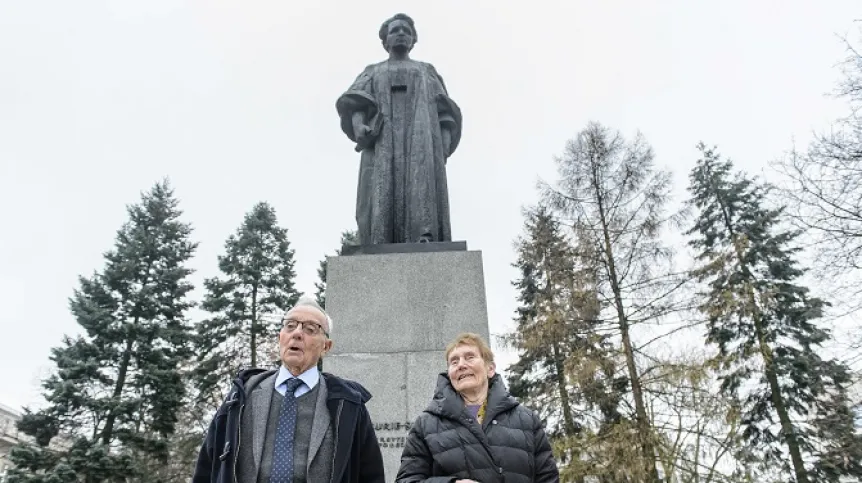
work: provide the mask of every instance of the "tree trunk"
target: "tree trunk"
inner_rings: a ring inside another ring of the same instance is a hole
[[[129,335],[126,345],[112,396],[112,400],[116,401],[121,395],[124,387],[127,374],[130,363],[134,341]],[[105,426],[102,432],[102,445],[108,445],[112,438],[113,429],[116,418],[115,408],[112,408],[107,416]],[[133,324],[137,326],[137,318]]]
[[[629,326],[625,312],[614,259],[611,240],[602,198],[600,193],[597,197],[598,210],[600,218],[609,278],[618,318],[619,325],[635,406],[638,432],[641,440],[640,444],[643,455],[645,468],[650,480],[657,483],[661,482],[655,462],[656,456],[652,441],[652,433],[643,398],[643,393],[634,357],[634,352],[629,333]],[[597,192],[600,185],[596,184]]]
[[[257,339],[256,335],[257,327],[257,297],[258,287],[256,283],[252,288],[251,321],[250,339],[251,359],[251,367],[257,367]]]
[[[765,374],[770,387],[772,400],[779,418],[781,428],[784,438],[789,450],[796,478],[796,483],[808,483],[809,481],[802,457],[800,448],[795,429],[789,416],[773,364],[773,358],[771,349],[767,343],[760,324],[755,320],[755,329],[757,333],[760,351],[765,363]]]
[[[805,468],[795,430],[789,416],[774,366],[772,350],[767,342],[761,314],[758,306],[753,287],[747,291],[748,301],[751,307],[753,321],[759,347],[759,351],[764,362],[764,370],[770,389],[772,400],[779,418],[782,433],[790,454],[795,475],[796,483],[810,483]],[[747,265],[725,205],[722,202],[722,215],[741,270],[746,280],[753,282],[754,278]]]
[[[557,378],[557,383],[559,395],[562,407],[565,430],[567,436],[573,436],[576,431],[566,386],[565,371],[563,362],[557,342],[553,344],[554,361]]]

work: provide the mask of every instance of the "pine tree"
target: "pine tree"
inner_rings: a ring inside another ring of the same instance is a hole
[[[213,315],[198,324],[199,365],[196,371],[198,402],[207,406],[221,402],[227,382],[242,368],[273,362],[274,342],[281,325],[280,315],[297,301],[300,295],[295,288],[294,252],[290,247],[286,229],[278,226],[275,210],[265,202],[257,203],[246,215],[240,227],[225,241],[225,254],[217,258],[222,276],[205,280],[206,293],[201,307]]]
[[[562,423],[560,428],[564,434],[573,435],[579,430],[572,413],[571,395],[564,365],[568,356],[569,348],[566,339],[569,334],[567,325],[570,321],[567,316],[572,309],[569,294],[574,288],[574,251],[545,207],[540,207],[526,215],[525,234],[517,243],[518,259],[514,265],[520,270],[521,276],[514,284],[519,290],[519,302],[516,331],[511,335],[511,343],[520,353],[519,358],[510,369],[509,383],[512,394]],[[557,432],[554,428],[550,428],[552,435]]]
[[[596,443],[595,434],[606,434],[609,427],[620,423],[623,419],[619,406],[627,385],[627,377],[619,377],[613,346],[602,332],[599,317],[601,307],[596,289],[596,271],[588,244],[581,248],[571,242],[558,222],[547,207],[540,206],[526,213],[525,232],[516,245],[518,257],[515,263],[521,274],[514,284],[519,292],[515,331],[506,338],[519,354],[518,360],[508,369],[510,392],[524,403],[536,409],[548,423],[549,433],[558,450],[558,458],[565,466],[565,472],[581,483],[588,477],[607,476],[601,468],[613,466],[606,451],[592,451],[606,445]],[[629,434],[625,439],[627,445],[630,440]]]
[[[629,143],[620,134],[595,123],[591,123],[568,144],[564,155],[556,160],[560,178],[555,186],[544,186],[544,194],[560,219],[583,232],[582,245],[589,246],[597,267],[597,289],[600,299],[608,301],[608,309],[602,316],[619,336],[634,410],[634,440],[640,450],[640,461],[635,461],[642,469],[640,479],[653,483],[661,481],[657,464],[657,434],[651,422],[637,357],[638,351],[632,336],[632,328],[638,324],[659,320],[675,309],[674,292],[681,284],[670,273],[671,251],[663,245],[659,237],[667,218],[663,211],[670,194],[670,172],[655,169],[653,151],[640,135]]]
[[[325,257],[320,263],[317,271],[319,280],[315,284],[316,289],[315,296],[317,302],[321,307],[325,309],[325,297],[327,273],[327,261]],[[335,252],[336,256],[341,255],[344,246],[353,245],[358,242],[358,233],[354,230],[350,230],[342,232],[340,246]]]
[[[592,371],[601,371],[611,363],[609,354],[612,350],[607,337],[597,332],[600,306],[595,289],[594,267],[587,266],[548,209],[542,206],[526,214],[525,233],[517,243],[518,258],[514,265],[522,274],[513,284],[518,288],[517,328],[509,340],[520,353],[519,358],[510,369],[510,390],[518,397],[525,399],[553,419],[560,421],[560,432],[570,436],[577,433],[581,426],[572,413],[573,399],[585,396],[596,404],[610,392]],[[572,394],[572,381],[581,384],[584,374],[569,378],[571,370],[586,359],[590,359],[591,371],[589,384],[602,386],[595,394],[584,394],[582,385],[576,394]],[[613,403],[607,406],[608,417],[615,418],[620,415]]]
[[[766,187],[734,171],[731,161],[722,160],[714,150],[699,144],[702,156],[690,176],[691,203],[699,212],[689,234],[700,265],[694,274],[709,287],[700,308],[708,319],[707,342],[718,346],[722,370],[721,391],[740,400],[747,453],[761,460],[766,469],[778,469],[797,483],[820,482],[838,482],[840,475],[862,477],[862,447],[859,436],[854,433],[852,414],[847,403],[846,387],[850,382],[849,370],[838,362],[821,358],[816,349],[829,339],[829,333],[816,324],[826,304],[796,282],[803,273],[795,259],[798,249],[792,245],[798,233],[781,230],[783,208],[769,208]]]
[[[186,279],[191,272],[186,266],[197,246],[189,240],[191,227],[179,220],[181,213],[168,182],[163,181],[143,195],[140,203],[128,207],[129,219],[118,232],[113,249],[105,254],[106,265],[102,272],[79,280],[80,285],[70,300],[70,310],[83,331],[78,337],[65,337],[61,346],[53,348],[51,358],[57,370],[43,382],[46,407],[36,412],[27,411],[18,426],[21,431],[35,438],[36,446],[21,445],[12,450],[10,457],[15,467],[9,471],[8,481],[13,483],[81,482],[92,483],[136,478],[165,463],[168,457],[168,437],[174,432],[177,412],[183,400],[185,389],[178,367],[189,355],[190,330],[184,314],[192,305],[185,297],[193,287]]]

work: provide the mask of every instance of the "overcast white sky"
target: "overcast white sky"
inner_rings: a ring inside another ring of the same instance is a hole
[[[0,2],[0,319],[0,402],[14,407],[34,402],[39,395],[38,379],[49,367],[49,349],[78,328],[66,309],[78,275],[102,269],[102,255],[126,217],[125,207],[162,177],[169,176],[201,246],[193,263],[196,282],[217,272],[216,257],[251,205],[264,199],[274,205],[296,251],[299,288],[312,293],[318,261],[335,248],[342,230],[353,227],[358,157],[339,129],[333,102],[365,66],[385,57],[376,34],[382,20],[401,10],[415,18],[420,39],[413,57],[434,63],[464,113],[463,141],[448,166],[454,237],[483,252],[491,329],[496,334],[508,328],[514,309],[512,242],[521,230],[521,207],[534,201],[536,179],[554,175],[553,157],[591,119],[632,134],[639,128],[655,148],[659,164],[675,170],[680,195],[696,156],[695,144],[702,139],[754,172],[840,113],[841,104],[826,97],[840,75],[834,66],[845,54],[837,36],[853,32],[853,19],[862,18],[862,1],[603,1],[391,1],[339,2],[131,0],[127,1],[5,0]]]

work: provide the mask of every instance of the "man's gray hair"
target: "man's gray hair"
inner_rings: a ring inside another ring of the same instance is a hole
[[[327,332],[331,334],[333,327],[333,322],[331,318],[325,310],[319,305],[314,297],[302,295],[295,305],[286,311],[285,315],[295,308],[304,306],[313,308],[317,310],[323,314],[327,321],[329,328]]]

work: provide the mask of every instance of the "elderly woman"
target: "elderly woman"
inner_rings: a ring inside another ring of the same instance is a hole
[[[431,482],[437,483],[450,482],[512,483],[523,482],[559,482],[559,475],[550,445],[541,422],[534,412],[523,406],[508,393],[500,376],[496,373],[493,354],[483,339],[475,334],[466,333],[459,336],[445,348],[448,371],[440,374],[434,398],[422,414],[417,418],[408,435],[402,455],[396,483]]]
[[[451,241],[451,232],[446,169],[447,158],[457,149],[461,135],[461,112],[456,103],[449,97],[443,80],[431,64],[410,59],[410,53],[419,38],[413,19],[404,14],[397,14],[383,23],[379,31],[379,37],[389,57],[384,61],[367,66],[336,103],[342,130],[361,153],[356,212],[360,245],[374,244]]]

